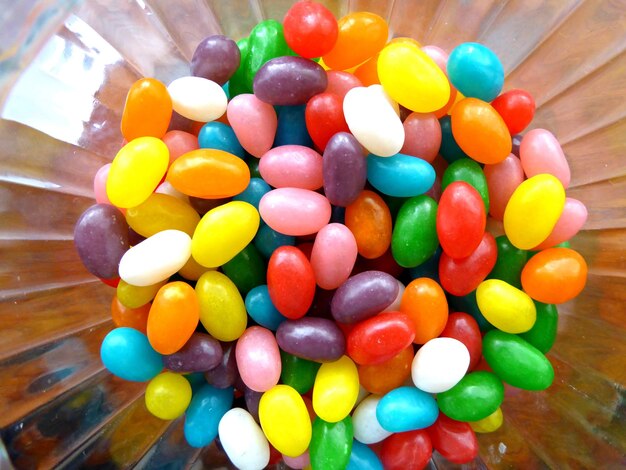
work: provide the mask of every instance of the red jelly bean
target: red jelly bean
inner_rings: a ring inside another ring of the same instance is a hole
[[[451,462],[459,464],[468,463],[477,457],[478,453],[478,442],[474,432],[468,423],[454,420],[441,413],[437,420],[427,431],[432,443],[433,448],[439,452],[442,456]]]
[[[332,49],[337,39],[338,31],[338,25],[333,13],[320,3],[309,1],[298,1],[288,10],[284,18],[283,25],[285,39],[290,48],[303,57],[309,58],[320,57]]]
[[[339,132],[350,132],[343,113],[343,99],[336,94],[324,92],[314,96],[307,102],[305,113],[305,121],[308,132],[316,146],[321,152],[325,149],[328,142],[332,136]]]
[[[461,312],[457,312],[449,314],[448,320],[444,329],[439,336],[444,337],[448,337],[456,339],[463,343],[468,349],[470,356],[470,360],[469,371],[473,370],[481,360],[482,354],[482,336],[477,322],[471,315]]]
[[[267,276],[267,281],[269,293],[272,302],[281,314],[291,319],[298,319],[305,315],[313,301],[316,285],[314,271],[309,261],[302,251],[295,247],[289,246],[282,246],[275,250],[268,263]]]
[[[432,445],[431,440],[425,429],[394,434],[383,441],[382,447],[380,455],[384,469],[389,470],[420,470],[426,467],[430,459],[432,452]]]
[[[512,136],[524,130],[530,123],[534,117],[535,109],[535,102],[531,94],[524,90],[518,89],[513,89],[502,94],[495,99],[491,104],[494,109],[498,112],[503,119]]]
[[[367,365],[380,363],[391,359],[411,344],[415,336],[415,328],[411,319],[407,314],[400,312],[390,312],[380,314],[357,324],[350,332],[347,339],[347,353],[357,364]]]

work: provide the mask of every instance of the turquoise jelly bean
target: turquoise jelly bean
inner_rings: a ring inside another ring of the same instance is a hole
[[[383,466],[380,460],[374,451],[372,450],[366,445],[358,441],[354,440],[352,446],[349,462],[346,470],[383,470]]]
[[[397,154],[390,157],[381,157],[371,154],[367,158],[367,179],[376,189],[385,194],[397,197],[412,197],[425,193],[431,188],[435,181],[435,172],[431,164],[419,158],[414,157],[401,154]]]
[[[276,331],[279,325],[286,319],[276,308],[273,304],[269,295],[268,286],[264,284],[256,287],[249,291],[245,299],[245,306],[248,313],[253,320],[260,325],[273,331]]]
[[[101,346],[101,359],[104,365],[112,374],[125,380],[141,382],[150,380],[160,373],[163,368],[162,356],[153,349],[148,340],[147,336],[135,329],[126,327],[121,327],[113,330],[106,335]]]
[[[394,389],[382,397],[376,408],[376,417],[382,427],[389,432],[403,432],[425,428],[431,425],[436,421],[439,411],[436,401],[431,395],[414,387],[405,386]]]
[[[232,198],[234,200],[247,202],[252,205],[258,210],[259,208],[259,203],[264,194],[265,194],[271,190],[271,188],[263,179],[259,178],[251,178],[249,183],[245,190],[241,193]]]
[[[269,259],[274,251],[281,246],[295,246],[295,237],[279,233],[266,225],[262,224],[259,229],[254,239],[254,244],[259,251],[265,258]]]
[[[184,375],[184,376],[190,384],[192,388],[192,393],[194,393],[207,383],[207,382],[204,376],[204,373],[200,372],[195,372],[197,373],[192,373]]]
[[[485,332],[494,328],[483,315],[478,306],[476,299],[476,291],[472,291],[469,295],[459,297],[451,295],[447,295],[449,306],[455,311],[469,313],[476,321],[481,331]]]
[[[231,127],[220,122],[215,121],[209,122],[202,127],[198,135],[198,143],[200,148],[217,149],[225,151],[237,156],[242,159],[246,156],[244,150]]]
[[[451,121],[450,116],[444,116],[439,120],[442,134],[442,138],[439,152],[444,159],[449,163],[451,163],[462,158],[469,158],[456,142],[452,134]]]
[[[205,383],[197,392],[195,392],[187,409],[184,426],[184,434],[187,441],[192,447],[202,447],[211,443],[218,436],[218,428],[219,422],[223,416],[232,406],[234,394],[232,387],[223,389],[217,388]]]
[[[460,44],[451,52],[447,64],[448,77],[453,85],[466,97],[474,97],[489,102],[496,98],[502,89],[504,81],[504,72],[502,64],[495,53],[482,44],[469,42]]]
[[[231,99],[229,86],[229,82],[227,82],[222,85],[222,89],[223,89],[226,95],[228,100],[230,100]]]
[[[305,117],[305,113],[306,105],[298,106],[283,106],[277,107],[278,123],[276,134],[274,142],[274,147],[285,145],[300,145],[313,148],[313,143],[306,126]]]

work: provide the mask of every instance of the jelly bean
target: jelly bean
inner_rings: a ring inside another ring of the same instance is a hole
[[[171,371],[183,373],[202,372],[213,369],[219,365],[222,361],[223,353],[220,343],[209,335],[202,333],[193,333],[192,335],[182,348],[175,353],[170,355],[164,356],[163,360],[165,368]]]
[[[465,98],[453,106],[451,113],[451,122],[453,135],[460,148],[471,158],[481,163],[488,164],[495,164],[501,162],[511,153],[512,147],[511,137],[502,118],[487,102],[474,98]]]
[[[410,317],[406,314],[401,312],[389,312],[380,314],[356,324],[347,337],[347,353],[356,363],[361,365],[378,364],[391,359],[412,343],[415,336],[415,328]]]
[[[305,115],[306,105],[298,106],[282,106],[277,110],[278,122],[274,143],[274,147],[285,145],[299,145],[309,147],[313,147],[313,141],[307,130]]]
[[[280,349],[298,357],[312,361],[321,362],[336,361],[342,357],[345,351],[345,338],[342,332],[334,322],[324,318],[307,317],[296,320],[289,320],[282,323],[276,331],[276,338]]]
[[[282,365],[281,376],[281,382],[295,389],[298,393],[303,394],[311,390],[314,384],[315,378],[321,364],[298,357],[283,351],[280,352]]]
[[[345,207],[354,202],[360,193],[364,189],[367,177],[367,162],[363,155],[361,146],[355,137],[346,132],[338,132],[331,137],[324,150],[323,167],[323,182],[325,195],[332,204]]]
[[[443,338],[453,338],[464,344],[469,353],[469,370],[473,370],[479,362],[482,356],[482,338],[478,324],[472,316],[466,313],[460,312],[450,313],[445,327],[440,336]]]
[[[377,54],[356,68],[353,73],[361,82],[363,86],[367,86],[381,83],[378,74],[378,59],[380,54]]]
[[[415,344],[423,344],[440,335],[446,324],[448,317],[448,307],[445,295],[440,285],[434,280],[427,278],[419,278],[410,282],[406,287],[401,301],[400,310],[408,315],[411,319],[414,325],[416,334],[414,340]]]
[[[279,233],[271,228],[267,225],[263,224],[259,229],[254,240],[254,244],[262,255],[267,259],[269,259],[274,251],[281,246],[291,246],[295,245],[295,237]]]
[[[139,137],[126,144],[117,154],[112,163],[110,168],[106,186],[107,195],[112,204],[118,207],[125,208],[137,206],[146,200],[158,185],[166,171],[169,163],[169,153],[166,145],[159,139],[152,137]]]
[[[201,275],[210,270],[214,270],[216,268],[208,268],[201,265],[191,257],[190,257],[186,264],[178,271],[179,275],[188,280],[197,281]]]
[[[336,423],[346,418],[354,406],[356,402],[359,391],[358,371],[353,361],[348,356],[344,356],[333,362],[324,362],[318,371],[313,389],[313,405],[315,412],[319,418],[330,423]]]
[[[546,173],[557,177],[565,189],[569,186],[571,175],[568,163],[561,147],[555,136],[551,132],[544,129],[533,129],[524,135],[520,147],[520,160],[525,173],[529,178],[536,175]]]
[[[474,460],[478,455],[479,445],[473,430],[470,424],[451,419],[445,415],[440,414],[435,424],[428,429],[428,432],[434,449],[440,453],[445,459],[453,463],[460,464],[468,463]]]
[[[236,357],[237,365],[241,378],[247,387],[255,391],[264,392],[270,389],[276,385],[280,377],[281,369],[281,361],[277,343],[271,331],[258,326],[252,326],[245,331],[242,336],[238,339],[236,349]]]
[[[291,6],[285,15],[283,23],[285,39],[290,48],[303,57],[310,58],[319,57],[329,52],[336,42],[338,31],[337,22],[332,12],[320,3],[305,1],[300,1]]]
[[[313,191],[299,188],[280,188],[271,191],[263,196],[260,202],[259,211],[264,222],[273,229],[285,235],[299,236],[316,233],[329,222],[331,214],[331,207],[327,198],[320,194]]]
[[[400,152],[404,154],[418,157],[430,163],[434,160],[440,149],[442,136],[440,124],[434,114],[430,113],[421,114],[419,113],[412,113],[404,120],[403,125],[405,132],[405,141]]]
[[[358,368],[360,383],[368,392],[379,394],[384,394],[402,385],[411,374],[411,364],[414,356],[413,347],[410,345],[388,360],[379,364],[369,365],[359,365]]]
[[[532,300],[525,292],[518,289],[503,281],[495,279],[491,279],[481,283],[476,292],[476,299],[481,312],[490,323],[500,330],[510,333],[522,333],[528,331],[534,325],[536,318],[536,309]]]
[[[585,287],[588,269],[584,258],[577,252],[571,249],[558,247],[544,250],[529,259],[522,271],[521,280],[524,291],[535,300],[545,303],[558,304],[566,302],[576,297]]]
[[[353,234],[356,241],[358,252],[361,256],[370,259],[374,259],[383,255],[389,247],[391,242],[392,228],[392,221],[390,212],[385,202],[377,193],[367,190],[363,190],[359,195],[351,204],[346,207],[345,218],[345,224]]]
[[[504,72],[502,64],[494,52],[483,44],[469,42],[460,44],[451,51],[447,64],[447,74],[452,84],[466,97],[474,97],[489,102],[498,96],[504,83]]]
[[[222,344],[223,353],[222,360],[218,366],[204,373],[204,377],[209,384],[220,389],[227,389],[235,384],[239,378],[236,362],[236,342]]]
[[[366,87],[359,87],[351,89],[346,95],[343,102],[344,117],[352,134],[369,152],[382,157],[387,157],[397,154],[403,146],[405,137],[404,128],[401,121],[396,112],[395,105],[380,85],[373,85]]]
[[[258,392],[251,389],[243,383],[238,383],[237,386],[243,388],[243,392],[245,404],[248,411],[253,417],[255,421],[260,422],[259,417],[259,408],[260,400],[264,392]]]
[[[480,331],[484,332],[493,329],[494,327],[485,317],[479,308],[476,297],[477,291],[474,291],[465,296],[458,297],[451,295],[447,296],[450,307],[452,311],[460,311],[467,312],[477,323]]]
[[[503,220],[505,209],[508,202],[515,190],[524,180],[524,173],[519,159],[511,153],[507,158],[498,164],[484,166],[484,173],[488,189],[490,205],[489,214],[497,220]]]
[[[200,219],[196,211],[188,204],[172,196],[164,194],[152,194],[148,199],[136,207],[130,208],[126,211],[126,220],[131,228],[144,237],[149,237],[159,232],[170,229],[178,230],[186,233],[190,236],[193,235],[196,226]]]
[[[429,113],[437,110],[446,104],[450,95],[450,86],[446,75],[428,55],[420,49],[419,45],[406,41],[389,43],[381,52],[378,61],[378,72],[381,84],[390,97],[405,107],[413,111],[423,113]]]
[[[504,227],[505,233],[513,245],[521,249],[530,249],[540,244],[549,236],[563,211],[565,200],[565,191],[560,181],[554,176],[547,174],[542,174],[531,177],[518,186],[509,200],[504,213]]]
[[[211,210],[226,203],[231,201],[233,198],[209,199],[205,199],[199,198],[192,196],[188,196],[189,203],[201,216],[205,214]]]
[[[96,204],[87,209],[79,218],[74,229],[74,243],[81,261],[88,271],[100,278],[109,279],[117,277],[119,264],[129,247],[128,234],[128,226],[122,213],[116,208],[107,204]]]
[[[259,163],[259,170],[264,180],[270,185],[276,188],[287,187],[292,187],[313,190],[319,189],[323,185],[322,170],[322,156],[314,150],[307,147],[295,145],[284,145],[286,146],[275,147],[262,156]]]
[[[331,223],[320,230],[316,236],[311,255],[311,263],[315,276],[316,283],[322,288],[330,290],[335,289],[342,285],[348,278],[353,269],[357,256],[358,251],[356,241],[353,234],[345,225],[336,223]]]
[[[350,89],[363,86],[359,79],[352,74],[344,71],[332,70],[327,70],[328,85],[325,93],[330,93],[338,95],[343,99]]]
[[[133,328],[145,334],[146,334],[147,321],[150,308],[150,305],[146,304],[136,308],[131,308],[127,307],[119,301],[118,297],[114,295],[111,305],[111,314],[113,322],[116,327],[128,327]]]
[[[519,335],[521,337],[545,355],[552,347],[556,338],[558,322],[558,312],[555,305],[535,302],[537,315],[536,322],[530,330]]]
[[[219,422],[226,412],[232,407],[233,399],[233,390],[230,388],[222,389],[216,388],[208,384],[203,384],[194,394],[185,414],[184,433],[185,439],[190,446],[198,448],[209,445],[218,435],[218,428]]]
[[[168,182],[164,181],[156,188],[155,193],[160,194],[167,195],[175,198],[187,204],[191,205],[190,203],[189,196],[182,193],[176,189]]]
[[[166,420],[176,419],[184,413],[190,403],[192,396],[191,384],[181,375],[175,374],[171,372],[163,372],[151,380],[148,384],[145,393],[145,398],[146,408],[155,416],[161,419]]]
[[[327,422],[317,417],[313,423],[311,443],[310,446],[310,457],[312,469],[317,469],[340,470],[347,467],[352,449],[353,437],[353,424],[350,416],[347,416],[336,422]]]
[[[326,92],[315,95],[307,102],[305,114],[306,127],[311,137],[317,148],[324,150],[329,140],[338,132],[350,132],[343,114],[343,98],[336,94]]]
[[[374,451],[370,449],[367,445],[361,443],[353,440],[349,463],[345,470],[383,470],[383,466],[380,460]]]
[[[289,468],[296,469],[304,469],[310,467],[310,456],[308,450],[299,456],[295,457],[291,457],[284,455],[282,456],[284,462]]]
[[[486,334],[483,340],[483,356],[496,375],[505,382],[513,386],[526,390],[543,390],[549,387],[554,379],[554,369],[543,353],[519,336],[496,330],[492,330]]]
[[[192,241],[192,254],[196,261],[207,267],[218,267],[231,260],[251,242],[255,235],[259,226],[260,220],[258,211],[250,204],[240,201],[232,201],[209,211],[202,217],[195,230]]]
[[[146,335],[132,328],[123,327],[114,329],[108,333],[102,342],[100,353],[102,362],[106,368],[114,375],[128,381],[144,382],[150,380],[160,373],[163,367],[162,356],[152,348]]]
[[[274,306],[269,295],[269,291],[267,285],[263,284],[255,287],[248,292],[245,299],[245,303],[246,309],[251,318],[258,324],[271,330],[275,331],[282,322],[286,320]]]
[[[214,121],[206,123],[200,130],[197,139],[199,148],[208,149],[215,149],[223,151],[236,156],[242,159],[246,156],[243,148],[237,139],[235,133],[231,127],[223,123]]]
[[[577,234],[579,230],[583,227],[587,219],[588,213],[586,207],[581,201],[567,197],[564,206],[562,213],[549,236],[541,243],[532,249],[535,251],[545,249],[559,244],[570,239]]]
[[[442,180],[442,190],[444,190],[452,183],[456,181],[463,181],[471,185],[480,195],[485,206],[485,213],[489,212],[489,194],[487,182],[485,175],[480,165],[470,159],[462,158],[451,163],[445,171]]]
[[[503,423],[503,415],[500,407],[494,412],[485,418],[481,420],[469,422],[472,429],[477,433],[488,433],[493,432],[500,428]]]
[[[419,266],[433,256],[439,244],[437,236],[436,223],[438,205],[431,197],[421,195],[409,199],[402,205],[396,219],[392,234],[391,247],[394,259],[400,266],[408,268]]]
[[[170,161],[170,164],[182,155],[186,153],[199,148],[198,143],[198,138],[194,135],[190,133],[178,130],[173,130],[167,132],[162,139],[168,148]]]
[[[106,183],[110,169],[112,163],[108,163],[99,168],[94,177],[94,192],[96,203],[101,204],[111,204],[106,193]]]
[[[244,470],[261,470],[268,465],[270,457],[269,443],[260,427],[254,420],[252,416],[245,410],[241,408],[233,408],[227,411],[221,419],[218,426],[218,432],[221,445],[232,464],[239,469]]]
[[[272,189],[263,179],[255,177],[250,179],[250,182],[244,191],[233,197],[233,200],[238,201],[243,201],[248,203],[254,206],[258,210],[261,198]]]
[[[439,413],[435,399],[427,393],[416,388],[404,386],[391,391],[382,397],[376,408],[376,416],[381,426],[386,430],[390,432],[404,432],[426,428],[434,423]]]
[[[381,426],[376,416],[376,409],[382,397],[375,395],[368,395],[356,408],[352,416],[354,431],[354,438],[364,444],[373,444],[382,441],[393,433],[388,431]]]
[[[259,286],[265,283],[265,263],[261,255],[253,244],[250,244],[229,261],[222,266],[222,270],[233,282],[241,293],[245,294],[255,287]]]
[[[422,47],[422,51],[424,51],[437,65],[447,76],[446,68],[448,59],[448,54],[444,50],[437,46],[433,45],[427,45]]]
[[[518,249],[510,243],[505,234],[495,239],[498,253],[495,265],[487,277],[490,279],[500,279],[519,289],[521,288],[521,272],[528,259],[528,255],[527,251]]]
[[[150,237],[129,249],[123,256],[119,264],[119,276],[126,282],[135,286],[143,287],[152,285],[167,279],[185,265],[191,255],[191,239],[186,233],[176,230],[165,230]]]
[[[371,154],[367,158],[367,178],[371,185],[383,193],[395,197],[413,197],[424,193],[431,188],[435,180],[435,172],[432,166],[424,160],[407,155],[399,154],[384,158]]]
[[[241,53],[235,41],[222,35],[211,35],[202,40],[195,49],[190,65],[191,75],[211,80],[221,85],[225,84],[235,72],[240,65]]]
[[[344,70],[355,66],[365,61],[383,49],[388,37],[388,26],[385,20],[376,14],[368,12],[353,12],[341,18],[338,22],[338,36],[333,48],[323,56],[324,63],[331,69]]]
[[[220,85],[213,81],[205,78],[194,76],[181,77],[176,79],[168,85],[167,89],[172,100],[174,110],[182,116],[194,121],[203,122],[213,121],[220,117],[226,112],[227,104],[227,97],[224,91]]]
[[[451,418],[458,421],[476,421],[484,418],[488,416],[498,408],[502,402],[504,397],[504,388],[502,382],[493,373],[485,371],[478,371],[467,374],[459,383],[449,390],[438,394],[437,401],[441,412]]]
[[[529,125],[533,118],[535,111],[535,102],[531,94],[524,90],[518,89],[513,89],[502,94],[490,103],[503,118],[511,135],[517,134],[524,130]]]
[[[430,393],[439,393],[450,389],[461,380],[467,371],[470,363],[470,355],[466,346],[458,339],[441,337],[432,339],[427,342],[418,350],[412,363],[412,378],[416,387],[423,391]]]
[[[467,158],[468,156],[459,145],[455,139],[452,130],[451,117],[447,115],[440,118],[439,120],[442,136],[440,149],[439,147],[439,152],[448,163],[451,163],[461,158]]]
[[[196,285],[196,292],[200,305],[200,321],[209,334],[221,341],[232,341],[240,337],[246,328],[247,318],[244,302],[234,283],[225,275],[216,271],[208,271],[201,276]]]
[[[416,267],[408,269],[408,279],[413,280],[422,277],[427,277],[434,280],[434,281],[439,282],[439,263],[442,252],[441,248],[439,246],[434,254],[427,260],[423,263]]]
[[[238,140],[243,148],[252,155],[259,158],[271,148],[275,137],[278,123],[278,119],[275,110],[271,105],[260,100],[255,96],[251,94],[242,94],[235,97],[228,103],[227,112],[227,117]]]
[[[252,80],[249,84],[245,79],[247,58],[249,52],[250,46],[248,37],[244,37],[236,42],[240,53],[240,62],[239,66],[231,77],[228,82],[229,94],[231,99],[241,94],[252,92]]]
[[[455,259],[448,256],[445,252],[441,255],[439,267],[439,276],[441,285],[445,291],[457,296],[464,296],[475,290],[478,286],[488,275],[492,271],[497,259],[497,248],[496,243],[493,237],[489,232],[485,232],[479,245],[468,257],[460,259]]]
[[[172,113],[172,100],[164,84],[153,78],[142,78],[134,83],[130,88],[126,98],[121,123],[121,133],[128,142],[136,138],[147,136],[161,138],[166,134]]]
[[[390,470],[420,470],[426,467],[430,460],[432,452],[432,444],[427,432],[424,430],[416,430],[407,432],[394,434],[384,441],[381,450],[381,460],[385,469]]]
[[[121,279],[116,290],[116,296],[121,304],[126,307],[132,309],[136,309],[149,303],[156,295],[157,291],[167,282],[165,281],[152,285],[142,287],[130,285]]]
[[[315,274],[310,262],[300,249],[289,246],[283,246],[275,250],[269,261],[267,271],[267,281],[269,294],[273,304],[281,314],[290,319],[296,319],[305,315],[312,303],[315,292]]]
[[[356,323],[371,318],[389,306],[396,298],[399,288],[397,281],[393,276],[381,271],[365,271],[351,277],[337,289],[332,299],[331,306],[332,315],[336,321],[344,323]]]
[[[288,385],[277,385],[264,393],[259,404],[259,417],[262,428],[270,443],[280,452],[291,457],[297,457],[306,451],[311,440],[312,426],[306,406],[298,392]]]
[[[288,55],[289,49],[285,41],[282,24],[274,19],[269,19],[260,22],[253,28],[250,34],[248,42],[248,51],[243,62],[244,72],[244,81],[247,88],[252,91],[254,77],[257,73],[266,62],[274,58]]]

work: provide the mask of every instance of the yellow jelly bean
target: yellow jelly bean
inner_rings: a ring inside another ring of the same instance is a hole
[[[332,362],[322,364],[317,373],[313,389],[313,407],[316,414],[322,419],[328,422],[337,422],[342,420],[350,413],[356,402],[359,392],[359,379],[357,367],[351,359],[346,356],[342,356],[339,360]]]
[[[190,383],[181,375],[170,372],[165,372],[160,374],[150,381],[146,389],[145,396],[145,401],[147,409],[155,416],[161,419],[168,420],[172,420],[177,418],[185,412],[192,398],[192,391]]]
[[[288,385],[277,385],[264,393],[260,400],[259,407],[259,417],[261,426],[270,443],[281,453],[290,457],[297,457],[306,451],[310,443],[312,432],[310,417],[303,399],[297,391]]]
[[[161,282],[152,285],[144,286],[136,286],[129,284],[123,280],[120,279],[116,294],[119,301],[125,306],[132,309],[138,308],[153,300],[160,288],[167,283],[167,279]]]
[[[214,270],[216,268],[208,268],[199,264],[195,259],[191,256],[185,265],[179,270],[179,274],[186,279],[190,280],[195,281],[199,279],[201,275],[210,270]]]
[[[388,44],[381,52],[378,58],[378,77],[383,87],[392,99],[410,110],[421,113],[433,112],[443,107],[448,101],[450,97],[450,87],[447,77],[432,59],[415,44],[408,41],[399,41]]]
[[[207,271],[199,278],[196,287],[196,292],[200,305],[200,320],[207,332],[215,338],[221,341],[234,341],[242,335],[247,325],[247,314],[242,297],[234,283],[225,275],[217,271]]]
[[[500,428],[503,422],[503,415],[502,411],[499,406],[492,414],[482,419],[477,421],[469,422],[470,425],[475,432],[480,433],[488,433],[493,432]]]
[[[540,174],[527,179],[518,186],[509,200],[505,209],[503,221],[505,233],[513,245],[519,249],[528,250],[540,244],[549,236],[560,217],[565,205],[565,191],[561,182],[555,176],[548,174]]]
[[[153,137],[139,137],[126,144],[118,153],[112,162],[106,184],[106,193],[112,204],[121,208],[128,208],[136,206],[144,202],[153,192],[165,174],[169,164],[169,151],[166,145],[160,139]]]
[[[232,201],[211,210],[204,215],[197,226],[192,238],[192,255],[199,264],[208,267],[218,267],[229,261],[249,244],[254,237],[259,227],[260,217],[256,208],[250,204],[242,201]]]
[[[476,291],[476,299],[480,310],[484,317],[494,326],[502,331],[513,334],[523,333],[531,329],[536,320],[536,308],[531,298],[524,292],[501,280],[491,279],[482,282],[478,287]]]
[[[134,231],[147,238],[163,230],[174,229],[184,232],[192,236],[200,218],[198,214],[189,204],[182,200],[173,196],[165,194],[155,193],[148,197],[148,199],[139,205],[128,209],[126,212],[126,219],[129,225]]]

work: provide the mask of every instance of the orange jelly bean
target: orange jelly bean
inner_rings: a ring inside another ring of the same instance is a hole
[[[345,70],[358,65],[364,62],[382,50],[387,41],[389,31],[386,21],[378,15],[367,12],[354,12],[345,16],[338,21],[338,37],[333,49],[327,54],[323,56],[323,61],[330,69]]]
[[[361,65],[354,71],[354,75],[362,82],[363,86],[369,86],[375,84],[380,84],[377,67],[378,63],[378,53]]]
[[[145,334],[147,330],[147,322],[151,304],[148,303],[138,308],[131,308],[127,307],[119,301],[118,297],[114,295],[111,305],[112,320],[116,327],[128,327],[133,328]]]
[[[358,371],[361,385],[371,393],[382,395],[402,385],[411,374],[411,367],[414,356],[413,346],[410,345],[392,358],[382,363],[373,365],[362,365],[358,366]]]
[[[126,140],[130,141],[138,137],[149,136],[162,138],[167,131],[173,110],[172,101],[165,85],[156,79],[150,78],[144,78],[135,82],[131,87],[128,93],[121,121],[121,132]]]
[[[536,254],[527,262],[522,271],[521,278],[523,290],[533,299],[540,302],[550,304],[558,304],[566,302],[577,296],[585,287],[588,269],[584,258],[577,252],[571,249],[558,247],[544,250]]]
[[[444,291],[437,282],[429,278],[419,278],[410,282],[406,287],[401,300],[400,311],[407,313],[415,324],[416,332],[414,343],[419,344],[423,344],[432,339],[439,336],[445,327],[448,317],[448,306]]]
[[[392,230],[392,220],[389,208],[381,196],[374,192],[369,190],[363,190],[354,202],[347,206],[345,213],[345,224],[352,232],[356,240],[359,254],[365,258],[370,259],[374,259],[383,255],[387,250],[391,242]]]
[[[182,348],[194,332],[198,324],[200,312],[199,303],[194,290],[190,285],[184,282],[176,281],[167,284],[160,289],[153,302],[149,314],[147,326],[147,335],[150,343],[155,350],[162,354],[173,354]]]

